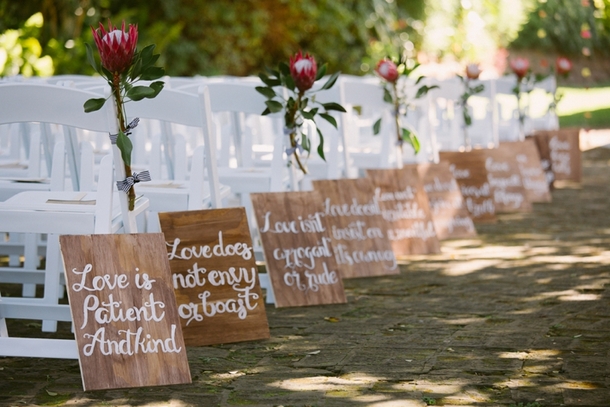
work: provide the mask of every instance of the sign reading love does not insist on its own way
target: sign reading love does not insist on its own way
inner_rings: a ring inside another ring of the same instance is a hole
[[[276,307],[306,306],[313,305],[342,303],[346,302],[342,280],[334,257],[328,224],[322,212],[322,199],[316,191],[308,192],[266,193],[251,194],[258,227],[264,250],[267,268],[274,294]]]
[[[180,319],[186,345],[197,346],[253,340],[266,339],[270,336],[246,214],[243,208],[221,209],[160,213],[159,218],[162,230],[166,238],[167,254],[172,274],[171,282],[175,291]]]
[[[92,390],[191,383],[190,371],[173,289],[170,285],[170,272],[163,234],[116,234],[112,235],[72,235],[60,236],[61,251],[64,259],[66,282],[75,333],[84,390]]]
[[[350,278],[397,274],[399,271],[391,243],[388,237],[388,222],[383,218],[379,203],[375,197],[374,183],[368,177],[358,179],[324,180],[313,181],[314,188],[323,198],[323,209],[331,228],[331,235],[335,249],[335,255],[337,263],[341,270],[343,278]]]
[[[375,190],[375,198],[379,204],[383,218],[388,222],[388,236],[396,256],[403,256],[436,253],[440,252],[440,245],[430,211],[428,198],[415,166],[406,166],[401,169],[370,169],[366,171],[368,176],[373,182]]]
[[[475,237],[477,233],[472,220],[465,205],[464,199],[458,184],[446,162],[439,163],[413,164],[416,168],[421,178],[430,203],[430,209],[435,228],[437,235],[440,240],[446,239]]]

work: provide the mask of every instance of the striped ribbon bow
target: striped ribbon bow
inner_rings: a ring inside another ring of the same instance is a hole
[[[133,129],[135,129],[139,123],[140,119],[136,117],[127,126],[124,134],[127,136],[131,135]],[[111,134],[109,135],[111,142],[111,144],[116,144],[117,138],[118,138],[118,134]]]
[[[117,181],[117,188],[121,191],[127,193],[129,190],[135,183],[151,181],[151,177],[149,172],[150,171],[146,170],[139,173],[134,172],[132,176],[127,177],[124,181]]]

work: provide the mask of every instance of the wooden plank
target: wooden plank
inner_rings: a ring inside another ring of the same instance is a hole
[[[559,130],[538,131],[534,133],[532,137],[537,140],[538,146],[543,145],[542,149],[548,149],[548,155],[550,159],[555,181],[568,181],[580,183],[582,176],[582,153],[580,149],[580,129],[561,129]]]
[[[383,219],[380,207],[376,199],[373,183],[368,177],[358,179],[324,180],[313,181],[314,189],[318,191],[323,198],[323,208],[325,216],[329,219],[337,263],[342,273],[342,278],[350,278],[398,274],[399,272],[392,246],[388,238],[388,223]]]
[[[380,206],[382,216],[388,224],[388,236],[396,257],[435,253],[440,253],[440,245],[431,215],[429,201],[422,182],[419,176],[416,166],[406,166],[401,169],[370,169],[366,171],[368,176],[372,181],[374,185],[375,198]]]
[[[442,162],[435,164],[420,164],[416,166],[429,200],[431,213],[437,235],[440,240],[448,239],[477,237],[477,233],[472,219],[466,207],[465,201],[459,186],[451,171],[448,162]]]
[[[508,150],[516,157],[526,194],[527,198],[530,202],[542,203],[543,202],[551,202],[552,197],[546,175],[542,165],[539,153],[535,143],[533,139],[527,139],[523,141],[502,142],[500,147]]]
[[[496,211],[493,196],[492,189],[487,178],[487,171],[485,167],[485,155],[474,152],[482,150],[473,150],[466,152],[440,152],[440,162],[446,162],[458,184],[465,201],[466,207],[472,219],[475,223],[492,222],[496,222]]]
[[[531,212],[533,209],[531,202],[527,199],[527,193],[524,186],[516,156],[510,148],[500,146],[499,148],[476,150],[476,153],[485,155],[485,163],[488,180],[492,190],[496,212]]]
[[[250,194],[264,251],[268,273],[275,297],[276,307],[285,307],[343,303],[346,302],[341,274],[338,269],[333,250],[329,223],[323,215],[322,199],[316,191],[306,192],[266,193]]]
[[[159,218],[162,231],[165,236],[168,257],[172,275],[172,285],[176,295],[183,334],[187,346],[196,346],[264,339],[269,338],[269,329],[252,246],[252,241],[244,208],[219,209],[160,213]]]
[[[64,261],[69,300],[73,319],[84,389],[91,390],[190,383],[191,377],[173,289],[170,285],[171,278],[164,237],[160,234],[83,235],[68,235],[60,236],[61,249]]]

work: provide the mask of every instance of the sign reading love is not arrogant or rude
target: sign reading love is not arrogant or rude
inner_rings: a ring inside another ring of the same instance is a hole
[[[517,159],[512,149],[502,146],[492,149],[485,149],[473,151],[473,153],[482,154],[485,158],[485,168],[487,172],[487,177],[492,190],[495,207],[497,212],[529,212],[533,210],[531,203],[527,197],[527,193],[524,187]]]
[[[367,176],[373,181],[375,194],[375,198],[379,204],[383,218],[388,222],[388,236],[396,256],[403,256],[436,253],[440,252],[440,245],[430,212],[428,197],[421,182],[416,166],[406,166],[401,169],[367,169]]]
[[[333,240],[336,260],[344,278],[349,278],[398,274],[399,270],[388,234],[388,224],[382,216],[382,212],[375,195],[374,185],[368,177],[358,179],[324,180],[313,181],[314,189],[319,192],[323,200],[323,210],[331,227],[330,233]]]
[[[275,298],[276,307],[287,307],[342,303],[346,302],[341,274],[338,270],[331,241],[329,224],[323,214],[322,199],[316,191],[310,192],[298,192],[251,194],[251,197],[264,250],[267,268]]]
[[[421,178],[430,203],[430,209],[436,232],[440,240],[446,239],[474,237],[477,235],[473,221],[466,207],[464,199],[458,184],[446,162],[441,162],[436,164],[422,164],[416,165],[417,170]]]
[[[169,286],[170,272],[163,234],[117,234],[111,235],[59,236],[65,267],[66,283],[72,315],[84,389],[91,390],[190,383],[191,377],[173,289]]]
[[[185,343],[189,346],[197,346],[253,340],[269,338],[269,330],[246,214],[243,208],[221,209],[159,213],[159,219],[166,242],[166,249],[172,274],[171,283],[175,292]]]

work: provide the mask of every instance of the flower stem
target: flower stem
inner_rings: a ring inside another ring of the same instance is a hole
[[[127,127],[125,118],[123,102],[121,94],[120,85],[120,74],[115,73],[113,76],[112,90],[115,98],[116,106],[117,119],[119,127],[119,132],[124,133]],[[135,206],[135,197],[136,197],[133,185],[127,192],[128,196],[128,207],[131,212]],[[124,166],[126,177],[131,176],[132,173],[131,166],[124,162]]]
[[[296,135],[296,115],[300,107],[300,105],[304,92],[303,91],[299,91],[296,102],[293,107],[289,112],[289,116],[291,123],[286,123],[289,128],[295,129],[290,132],[290,141],[291,147],[295,149],[293,153],[295,160],[299,168],[304,174],[308,173],[306,168],[301,161],[296,149],[297,145]]]
[[[395,121],[396,131],[397,142],[401,152],[402,152],[402,147],[403,141],[401,133],[400,121],[399,116],[400,104],[398,96],[397,86],[397,82],[393,82],[392,84],[394,100],[394,117]]]

